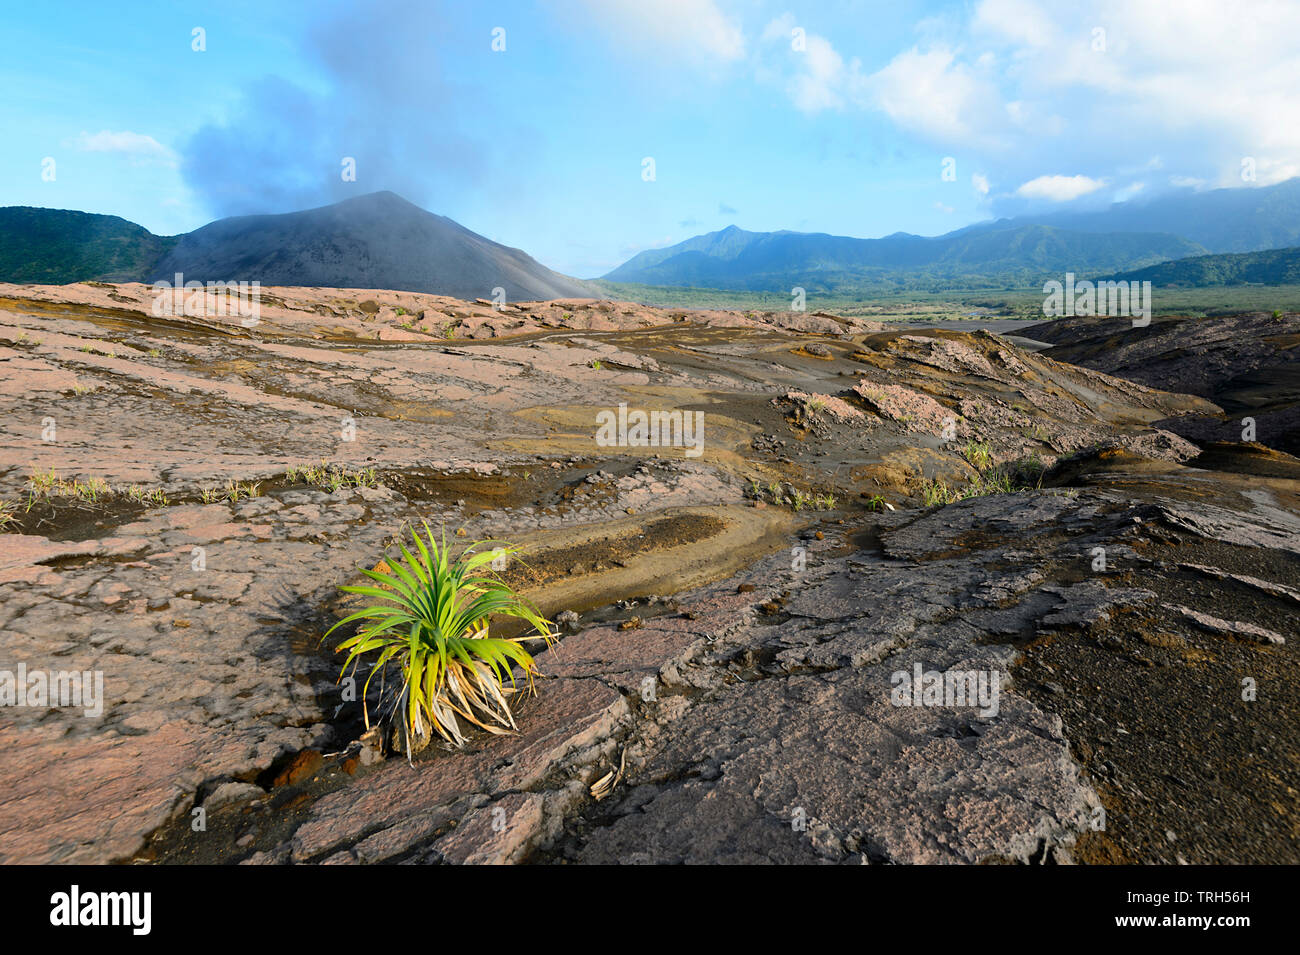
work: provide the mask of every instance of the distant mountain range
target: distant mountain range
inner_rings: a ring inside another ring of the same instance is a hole
[[[1202,253],[1205,249],[1179,236],[1147,233],[1099,234],[1067,231],[1044,225],[1023,225],[985,231],[967,231],[931,238],[900,233],[876,240],[792,232],[752,233],[733,226],[664,249],[644,251],[602,278],[606,281],[652,285],[784,292],[795,286],[818,292],[842,292],[847,289],[893,286],[904,288],[1003,288],[1040,282],[1044,273],[1109,271]]]
[[[495,243],[447,218],[427,212],[391,192],[380,192],[301,212],[221,219],[180,237],[159,237],[124,219],[69,211],[12,207],[0,210],[0,281],[57,284],[79,281],[170,281],[181,272],[187,281],[258,280],[264,285],[313,286],[404,290],[443,294],[465,299],[492,298],[494,288],[503,288],[508,301],[593,296],[585,284],[544,267],[524,252]]]
[[[170,281],[177,272],[198,281],[258,280],[265,285],[380,288],[438,293],[467,299],[490,298],[499,286],[509,301],[634,294],[616,284],[788,294],[797,286],[811,293],[848,295],[881,292],[1028,287],[1058,275],[1141,277],[1159,285],[1286,284],[1298,282],[1294,247],[1300,247],[1300,178],[1268,187],[1176,192],[1141,204],[1133,201],[1086,213],[1061,213],[980,223],[935,238],[899,233],[873,240],[794,231],[749,232],[734,226],[635,256],[600,279],[587,283],[549,270],[521,250],[505,247],[386,191],[300,212],[221,219],[182,236],[161,237],[121,218],[70,211],[18,207],[0,208],[0,282],[59,284],[77,281]]]
[[[841,293],[885,289],[1002,288],[1038,284],[1045,275],[1072,271],[1082,276],[1136,269],[1209,253],[1251,251],[1300,244],[1300,178],[1268,187],[1179,192],[1145,203],[1127,202],[1102,211],[1017,218],[977,224],[935,238],[898,233],[876,240],[787,231],[754,233],[733,226],[665,248],[641,252],[603,277],[604,281],[647,285],[787,292],[796,285],[812,291]]]
[[[1228,188],[1199,192],[1183,189],[1145,201],[1137,199],[1113,205],[1102,211],[1056,213],[976,225],[972,229],[995,229],[1007,223],[1040,224],[1074,231],[1093,232],[1157,232],[1178,235],[1200,246],[1208,253],[1248,252],[1300,245],[1300,178],[1294,178],[1271,186]]]

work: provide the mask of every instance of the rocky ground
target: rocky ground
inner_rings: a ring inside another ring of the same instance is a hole
[[[493,306],[409,293],[267,288],[259,317],[154,314],[147,286],[0,286],[0,516],[0,669],[102,671],[103,711],[37,706],[0,708],[0,857],[7,862],[1300,862],[1294,645],[1300,589],[1300,462],[1281,449],[1182,426],[1228,414],[1212,395],[1176,394],[1048,356],[1065,354],[1052,327],[1024,332],[1058,347],[978,331],[928,330],[804,313],[685,312],[594,300]],[[563,639],[541,656],[539,694],[518,704],[520,732],[403,758],[381,755],[335,683],[339,661],[320,638],[342,609],[337,589],[377,562],[405,527],[425,519],[453,540],[506,539],[526,549],[505,575],[565,626]],[[618,408],[704,413],[701,448],[602,446],[596,416]],[[997,674],[999,705],[898,705],[895,674],[925,671]]]
[[[1253,440],[1294,455],[1300,453],[1300,313],[1254,312],[1208,320],[1161,315],[1145,328],[1133,328],[1129,320],[1100,317],[1072,318],[1047,324],[1035,333],[1053,346],[1052,357],[1119,375],[1162,390],[1198,395],[1211,400],[1223,410],[1220,414],[1184,416],[1168,423],[1171,429],[1200,442]]]

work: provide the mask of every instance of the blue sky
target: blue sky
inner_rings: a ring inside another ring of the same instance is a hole
[[[0,37],[1,202],[117,214],[164,235],[187,231],[224,214],[291,211],[385,188],[580,278],[604,273],[636,252],[734,224],[750,230],[789,229],[871,237],[902,231],[932,235],[995,216],[1095,205],[1182,188],[1265,185],[1300,174],[1300,3],[983,0],[957,3],[728,0],[541,0],[531,3],[345,2],[105,3],[8,4]],[[356,182],[340,177],[343,156],[356,159]],[[492,50],[494,29],[504,29],[505,50]],[[654,181],[642,176],[646,157],[654,159]]]

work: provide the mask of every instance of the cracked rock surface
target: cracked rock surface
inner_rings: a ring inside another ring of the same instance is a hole
[[[1300,461],[1264,444],[1199,440],[1180,423],[1220,416],[1221,406],[1057,360],[995,334],[885,327],[818,314],[679,313],[609,302],[526,303],[510,310],[402,293],[274,289],[255,329],[226,317],[151,317],[142,286],[0,289],[0,500],[12,502],[0,546],[0,670],[102,673],[101,706],[4,705],[0,714],[0,860],[7,862],[476,863],[614,862],[1033,863],[1298,862],[1296,611],[1300,598]],[[350,605],[337,591],[423,520],[457,545],[491,537],[524,547],[504,576],[565,625],[562,640],[539,656],[538,694],[517,700],[519,732],[405,758],[381,754],[321,635]],[[704,414],[701,447],[598,442],[596,414],[623,406]],[[1009,494],[979,481],[1003,466],[1020,476]],[[927,507],[935,485],[971,491]],[[898,688],[945,679],[936,698]],[[420,308],[430,332],[404,328]],[[302,475],[324,461],[337,479]]]

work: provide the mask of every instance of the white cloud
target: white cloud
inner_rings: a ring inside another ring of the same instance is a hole
[[[975,13],[975,26],[1002,34],[1022,46],[1034,49],[1051,48],[1057,37],[1056,27],[1032,0],[984,0]]]
[[[806,62],[805,69],[792,80],[790,88],[791,97],[797,108],[809,113],[828,108],[839,108],[842,104],[841,91],[848,75],[857,71],[857,63],[847,69],[843,60],[828,41],[818,35],[809,35],[806,39],[806,49],[801,54]]]
[[[918,42],[866,67],[856,58],[851,32],[834,33],[835,43],[809,32],[805,53],[789,53],[790,31],[797,23],[789,13],[770,22],[761,35],[772,51],[757,67],[761,78],[776,80],[796,107],[806,112],[854,108],[880,112],[903,130],[950,154],[997,158],[1005,174],[1027,179],[1068,151],[1072,164],[1098,181],[1126,177],[1135,153],[1162,156],[1167,176],[1205,179],[1239,187],[1242,157],[1253,157],[1259,185],[1300,174],[1300,3],[1275,0],[1184,0],[1176,5],[1163,0],[975,0],[966,18],[924,19],[916,25]],[[1050,180],[1037,187],[1057,197],[1071,187]]]
[[[1300,68],[1300,4],[1261,0],[1242,0],[1228,5],[1217,0],[1187,0],[1173,5],[1161,0],[1095,0],[1067,5],[1029,0],[981,0],[971,23],[972,40],[1004,48],[1015,67],[1003,74],[1002,86],[1008,99],[1025,98],[1047,111],[1062,107],[1066,122],[1062,132],[1074,143],[1084,143],[1093,161],[1118,165],[1136,136],[1199,170],[1216,170],[1222,185],[1241,185],[1238,173],[1241,156],[1256,156],[1259,183],[1275,182],[1295,174],[1300,150],[1300,101],[1295,94]]]
[[[864,80],[869,104],[882,111],[901,126],[935,140],[948,143],[971,143],[987,146],[998,146],[1004,124],[994,117],[999,111],[996,89],[988,82],[983,69],[962,63],[954,50],[937,46],[924,52],[915,47],[898,55],[887,65]]]
[[[787,12],[769,21],[763,31],[759,40],[764,43],[769,43],[777,40],[788,41],[792,39],[792,31],[798,26],[798,22],[792,13]]]
[[[990,189],[990,184],[988,179],[984,174],[978,173],[974,173],[971,177],[972,184],[976,191],[982,196],[988,195]]]
[[[768,82],[783,83],[787,95],[795,107],[808,114],[852,105],[861,81],[860,65],[856,60],[846,63],[826,37],[803,30],[801,49],[794,46],[794,32],[800,25],[792,14],[786,13],[769,21],[760,36],[760,43],[773,52],[772,61],[790,68],[783,73],[762,62],[758,66],[758,79]]]
[[[658,56],[676,54],[691,57],[703,56],[714,61],[729,62],[741,59],[745,52],[744,36],[738,23],[723,12],[714,0],[585,0],[583,6],[586,16],[612,34],[616,41],[645,48]]]
[[[174,162],[176,157],[174,152],[150,136],[129,131],[102,130],[94,135],[84,131],[71,142],[73,146],[82,151],[124,153],[141,159],[155,159]]]
[[[1043,199],[1054,201],[1068,201],[1096,191],[1104,186],[1106,182],[1081,175],[1070,176],[1056,175],[1044,175],[1024,183],[1016,190],[1016,194],[1024,198]]]
[[[784,80],[788,97],[798,109],[810,113],[849,107],[882,111],[899,125],[932,140],[948,142],[971,140],[996,147],[1000,127],[1007,123],[996,115],[1004,109],[998,102],[997,91],[986,79],[995,66],[994,58],[982,58],[973,66],[960,62],[954,50],[937,46],[922,52],[917,46],[901,53],[875,73],[867,73],[858,59],[845,59],[825,37],[806,31],[803,51],[788,52],[791,30],[798,24],[789,13],[771,21],[761,35],[765,45],[784,45],[783,56],[792,68]],[[759,66],[759,78],[772,79],[775,74],[766,64]]]

